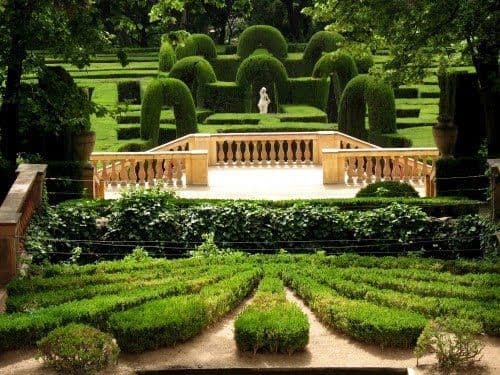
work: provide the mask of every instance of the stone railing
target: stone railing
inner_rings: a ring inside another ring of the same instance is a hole
[[[363,149],[323,149],[323,184],[363,184],[387,180],[402,181],[427,184],[434,169],[434,162],[440,154],[436,148],[391,148]],[[433,195],[432,186],[427,186],[427,195]]]
[[[104,198],[104,193],[107,187],[123,187],[139,185],[153,185],[160,182],[170,186],[180,187],[194,185],[206,186],[208,182],[208,168],[207,151],[201,150],[191,151],[160,151],[116,153],[110,152],[93,153],[90,158],[90,162],[94,165],[94,197]]]
[[[17,177],[2,204],[0,207],[0,285],[4,285],[12,279],[17,273],[17,254],[23,251],[23,239],[28,225],[37,207],[40,205],[42,197],[43,183],[45,179],[46,165],[30,164],[21,164],[17,170]]]

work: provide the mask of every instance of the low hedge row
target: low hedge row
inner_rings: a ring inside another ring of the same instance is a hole
[[[207,325],[219,319],[243,300],[254,287],[260,277],[260,270],[254,269],[245,272],[241,272],[232,277],[219,282],[210,287],[203,288],[199,294],[164,299],[147,303],[138,307],[111,315],[109,322],[110,329],[122,350],[130,352],[140,352],[157,348],[163,346],[169,346],[186,340],[196,335]]]
[[[126,126],[120,126],[116,128],[117,134],[117,140],[127,140],[140,138],[140,134],[141,130],[140,125],[128,125]],[[158,143],[163,144],[171,141],[176,139],[176,129],[175,125],[164,125],[160,126],[158,136]]]
[[[134,80],[132,81],[125,81],[117,82],[118,101],[119,103],[140,104],[141,102],[141,84],[140,80]]]
[[[307,317],[297,305],[286,301],[286,297],[282,280],[278,278],[267,276],[262,279],[252,304],[243,313],[239,315],[234,325],[235,331],[235,339],[239,350],[256,353],[260,352],[283,353],[291,354],[296,351],[303,350],[309,341],[309,323]]]
[[[385,347],[412,348],[426,324],[426,319],[420,314],[403,310],[379,306],[369,302],[358,300],[351,300],[341,296],[328,287],[310,278],[291,271],[284,271],[282,275],[285,283],[293,289],[300,297],[304,299],[315,313],[322,321],[338,330],[363,342],[375,344]]]

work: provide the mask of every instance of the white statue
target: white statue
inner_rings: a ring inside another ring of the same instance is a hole
[[[267,93],[267,91],[265,87],[261,87],[263,88],[260,91],[260,99],[258,103],[258,107],[261,114],[267,114],[268,112],[268,107],[271,102]]]

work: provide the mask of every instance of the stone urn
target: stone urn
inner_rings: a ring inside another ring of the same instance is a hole
[[[443,118],[438,118],[438,123],[432,127],[434,140],[442,158],[453,158],[458,132],[456,125],[450,120],[452,119],[441,117]]]
[[[96,139],[96,133],[93,131],[84,131],[73,134],[72,139],[73,153],[74,159],[81,162],[85,166],[87,166],[89,161],[90,156],[92,153],[95,145]]]

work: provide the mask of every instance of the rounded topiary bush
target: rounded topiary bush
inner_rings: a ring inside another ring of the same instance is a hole
[[[341,35],[339,33],[327,31],[319,31],[312,36],[304,51],[303,58],[305,61],[312,65],[316,63],[321,57],[323,53],[332,52],[338,49],[346,39]]]
[[[415,188],[407,183],[395,181],[383,181],[370,184],[360,190],[355,196],[359,198],[370,197],[403,197],[418,198],[419,195]]]
[[[361,44],[352,44],[345,48],[342,48],[339,50],[350,55],[353,57],[356,63],[358,70],[359,74],[364,74],[368,73],[370,69],[374,64],[374,59],[371,51],[368,46]]]
[[[186,57],[176,62],[169,73],[169,77],[178,79],[184,82],[189,87],[195,101],[198,106],[203,107],[202,89],[205,84],[217,82],[217,77],[210,63],[201,56],[189,56],[191,57]]]
[[[79,324],[72,324],[55,329],[37,343],[40,355],[46,363],[58,371],[69,374],[87,374],[96,372],[105,368],[109,365],[116,363],[120,351],[113,337],[90,326]]]
[[[368,132],[365,125],[366,106],[368,110],[369,129],[371,133],[384,134],[389,134],[396,133],[397,129],[396,124],[396,113],[394,93],[392,88],[384,81],[365,74],[361,74],[353,78],[346,86],[340,100],[338,122],[340,131],[355,137],[363,139],[368,139]]]
[[[242,58],[246,58],[252,54],[257,49],[263,48],[268,50],[272,55],[279,59],[284,59],[287,55],[287,42],[281,33],[277,28],[267,25],[256,25],[246,28],[240,36],[237,50],[237,54]]]
[[[161,46],[159,53],[159,71],[162,72],[166,72],[170,71],[170,70],[177,60],[176,55],[172,46],[168,41],[164,41]]]
[[[175,52],[178,60],[190,56],[202,56],[208,59],[215,59],[217,55],[216,47],[214,41],[208,35],[204,34],[191,34],[185,41],[183,45],[182,44],[178,45]]]

